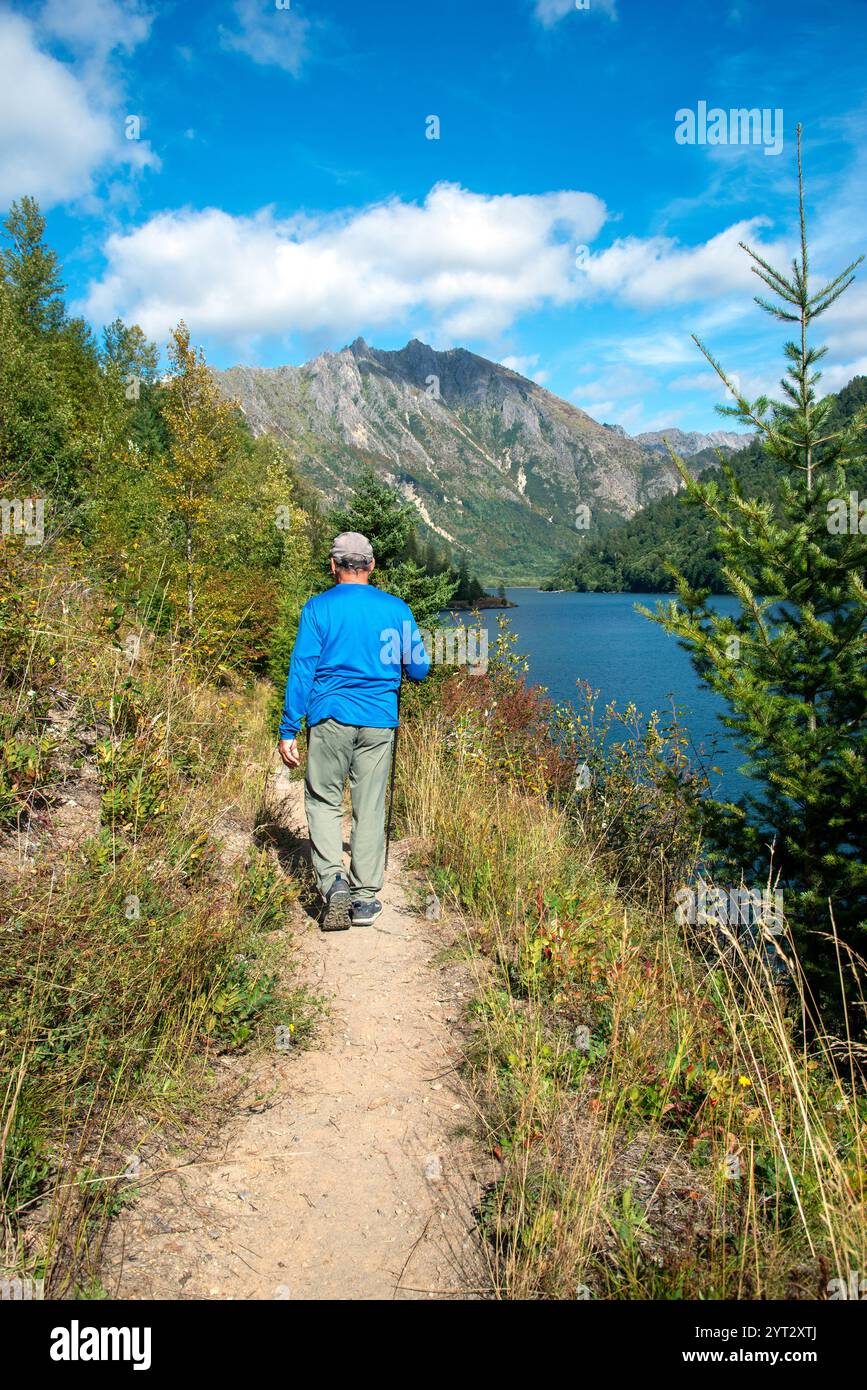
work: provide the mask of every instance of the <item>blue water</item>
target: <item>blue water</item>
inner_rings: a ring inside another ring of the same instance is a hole
[[[555,701],[574,700],[577,680],[586,680],[599,694],[599,707],[614,699],[622,709],[632,701],[645,716],[655,709],[670,713],[672,700],[681,708],[692,741],[694,758],[707,770],[712,795],[737,801],[748,785],[737,769],[742,758],[717,716],[726,706],[713,693],[700,686],[688,655],[673,636],[635,610],[636,601],[654,610],[661,596],[621,594],[543,593],[528,588],[506,589],[507,597],[519,606],[505,611],[518,638],[516,650],[528,656],[530,683],[544,685]],[[723,612],[735,611],[738,600],[721,596],[712,601]],[[496,634],[495,613],[490,610],[483,615],[492,644]],[[710,770],[719,767],[721,776]]]

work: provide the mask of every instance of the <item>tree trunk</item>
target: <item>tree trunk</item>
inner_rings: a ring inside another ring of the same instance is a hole
[[[193,551],[192,524],[187,520],[186,525],[186,578],[187,600],[187,614],[190,633],[192,633],[194,621],[193,571],[192,559]]]

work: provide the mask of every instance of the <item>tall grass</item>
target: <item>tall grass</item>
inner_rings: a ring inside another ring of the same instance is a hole
[[[629,754],[595,743],[593,783],[575,792],[575,745],[551,737],[550,711],[505,666],[486,679],[455,676],[438,708],[420,709],[403,734],[400,796],[407,829],[422,839],[430,883],[463,925],[477,980],[465,1069],[479,1104],[483,1134],[502,1174],[482,1201],[479,1219],[489,1246],[494,1290],[505,1298],[823,1298],[836,1295],[867,1262],[863,1061],[852,1039],[827,1037],[812,1008],[808,988],[784,937],[791,972],[781,979],[766,953],[723,931],[678,924],[671,893],[700,848],[691,787],[683,768],[679,733],[653,729]],[[841,979],[852,992],[852,976],[841,958]]]
[[[283,928],[294,890],[251,840],[270,749],[266,690],[194,669],[183,647],[134,623],[69,560],[26,557],[9,546],[0,557],[0,1130],[0,1264],[5,1272],[45,1279],[48,1296],[80,1295],[97,1287],[101,1243],[110,1217],[136,1188],[141,1152],[157,1133],[201,1117],[217,1053],[242,1049],[279,1022],[302,1036],[309,1023],[304,1000],[292,986]]]

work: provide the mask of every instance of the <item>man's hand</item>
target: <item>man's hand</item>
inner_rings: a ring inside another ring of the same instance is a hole
[[[280,740],[279,749],[280,756],[285,765],[290,768],[295,768],[299,766],[300,762],[300,755],[296,738]]]

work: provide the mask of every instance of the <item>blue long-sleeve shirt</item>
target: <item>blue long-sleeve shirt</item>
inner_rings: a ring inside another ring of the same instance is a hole
[[[397,725],[397,695],[403,670],[412,680],[423,680],[431,665],[411,610],[404,600],[368,584],[340,583],[308,600],[302,610],[298,633],[291,657],[279,738],[294,739],[305,715],[310,726],[329,718],[351,725],[391,728]]]

